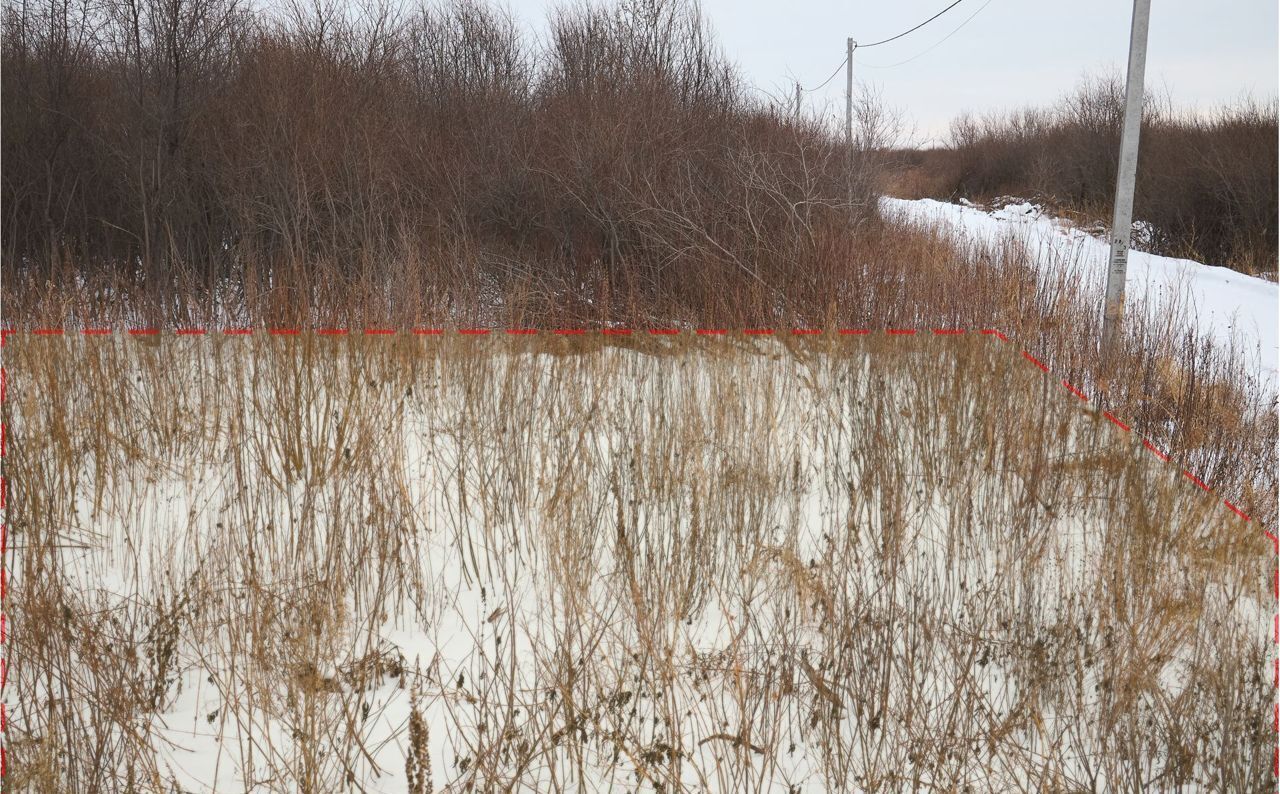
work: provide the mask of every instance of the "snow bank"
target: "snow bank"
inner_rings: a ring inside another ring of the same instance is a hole
[[[1277,284],[1229,269],[1188,260],[1131,251],[1125,290],[1130,299],[1142,303],[1153,317],[1172,307],[1185,306],[1198,329],[1225,349],[1233,349],[1243,365],[1274,393],[1280,368],[1280,288]],[[1015,203],[989,213],[964,200],[962,206],[928,199],[908,200],[885,197],[881,199],[882,211],[910,221],[945,225],[964,241],[987,245],[999,245],[1014,241],[1024,245],[1037,264],[1048,266],[1067,264],[1080,269],[1081,282],[1101,298],[1109,255],[1108,243],[1066,223],[1043,215],[1038,206],[1028,203]]]

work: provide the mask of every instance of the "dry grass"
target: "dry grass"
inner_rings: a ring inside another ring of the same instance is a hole
[[[6,320],[17,326],[470,326],[552,327],[615,324],[699,327],[998,327],[1016,336],[1266,523],[1276,524],[1276,406],[1224,351],[1205,348],[1183,323],[1130,324],[1120,359],[1101,363],[1095,353],[1097,305],[1082,295],[1069,268],[1045,274],[1024,250],[984,251],[877,217],[875,199],[892,121],[870,94],[860,106],[856,152],[846,151],[821,122],[758,103],[721,53],[695,8],[677,1],[571,8],[555,16],[547,42],[528,42],[505,12],[475,2],[401,8],[374,4],[344,11],[327,2],[287,11],[218,0],[131,1],[115,5],[5,5],[3,59],[4,173],[0,175]],[[1076,113],[1106,134],[1106,95],[1082,94]],[[1238,217],[1241,235],[1256,229],[1256,214]],[[1079,161],[1097,171],[1094,155]]]
[[[761,790],[813,784],[835,790],[1172,788],[1261,789],[1268,766],[1265,610],[1267,547],[1172,469],[1158,468],[1028,367],[966,341],[810,340],[497,339],[176,339],[8,339],[7,471],[14,542],[12,784],[37,791],[172,790],[205,761],[231,786],[275,791],[606,788]],[[1115,360],[1098,360],[1096,315],[1068,262],[1047,268],[1016,246],[992,251],[877,217],[877,108],[849,153],[821,125],[754,102],[688,5],[659,2],[561,12],[547,42],[529,47],[506,14],[481,6],[272,9],[213,0],[4,7],[2,268],[7,322],[17,326],[567,327],[999,327],[1270,527],[1276,525],[1276,404],[1227,352],[1203,344],[1182,317],[1157,325],[1130,318]]]
[[[226,786],[264,791],[591,790],[1174,790],[1263,791],[1271,786],[1270,594],[1275,560],[1264,537],[1154,459],[992,338],[651,338],[326,338],[307,336],[245,339],[13,338],[7,343],[10,513],[17,565],[12,574],[11,785],[22,791],[171,791],[197,788],[181,770],[214,770]]]

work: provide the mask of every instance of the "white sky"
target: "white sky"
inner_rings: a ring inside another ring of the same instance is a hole
[[[1124,0],[1077,0],[1068,3],[1031,0],[988,0],[967,0],[911,36],[855,54],[855,79],[878,85],[888,103],[904,110],[921,140],[945,134],[950,119],[966,110],[978,111],[1049,103],[1074,86],[1085,72],[1125,69],[1132,4]],[[791,96],[795,79],[811,87],[827,78],[843,58],[847,35],[867,43],[898,34],[942,10],[952,0],[702,0],[701,5],[726,53],[754,84],[779,96]],[[1147,69],[1147,86],[1168,89],[1178,105],[1208,108],[1249,93],[1260,99],[1277,95],[1278,3],[1274,0],[1153,0]],[[551,0],[508,0],[511,11],[535,33],[542,32],[548,8],[561,4]],[[844,76],[840,75],[823,90],[806,98],[806,105],[843,113]],[[912,58],[936,44],[934,48],[909,63],[892,68],[875,68]],[[979,13],[947,40],[937,44],[981,8]]]

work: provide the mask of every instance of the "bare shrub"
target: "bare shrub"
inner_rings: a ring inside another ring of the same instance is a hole
[[[1278,193],[1274,175],[1279,167],[1276,99],[1260,102],[1248,96],[1207,114],[1178,110],[1167,95],[1147,94],[1144,110],[1134,218],[1152,223],[1157,233],[1149,245],[1155,253],[1190,257],[1252,273],[1276,270]],[[1123,81],[1116,75],[1087,77],[1077,89],[1049,108],[1034,108],[982,117],[962,116],[952,123],[950,149],[932,156],[947,173],[945,181],[927,185],[930,195],[981,198],[1005,194],[1032,195],[1092,218],[1107,219],[1113,197],[1124,93]]]
[[[5,5],[4,107],[8,161],[3,180],[5,273],[17,302],[34,315],[43,299],[65,306],[69,284],[82,285],[80,316],[127,311],[137,320],[164,325],[230,315],[284,322],[359,315],[371,323],[404,322],[517,302],[516,312],[613,319],[677,313],[786,315],[776,295],[797,274],[826,286],[833,264],[820,258],[813,244],[838,224],[874,216],[870,157],[844,158],[817,121],[799,122],[747,99],[738,76],[717,48],[705,21],[687,3],[634,1],[613,8],[571,7],[556,12],[546,46],[529,46],[505,11],[464,0],[433,8],[296,3],[274,10],[227,0],[64,7],[58,19],[22,3]]]

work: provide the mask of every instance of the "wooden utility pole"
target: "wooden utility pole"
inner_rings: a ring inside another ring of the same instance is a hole
[[[794,114],[797,122],[800,120],[802,107],[802,88],[800,83],[798,80],[795,84],[795,97]]]
[[[1133,9],[1124,112],[1113,214],[1110,255],[1106,289],[1101,348],[1104,359],[1110,359],[1116,336],[1121,333],[1123,316],[1128,253],[1131,239],[1133,209],[1143,98],[1144,76],[1151,0],[1135,0]]]

